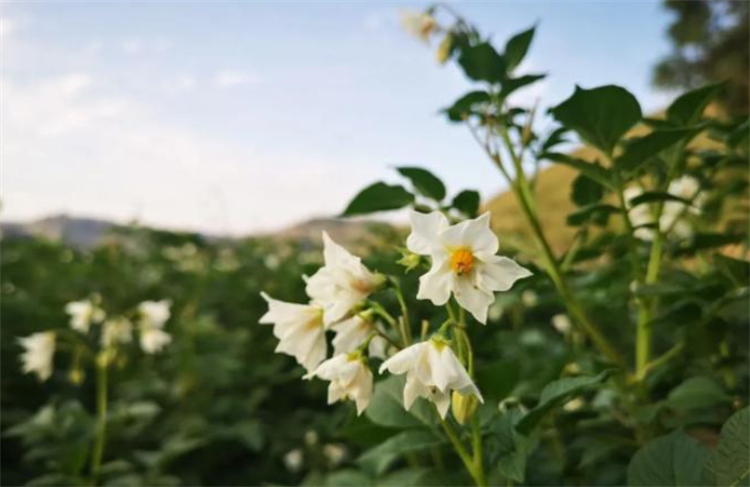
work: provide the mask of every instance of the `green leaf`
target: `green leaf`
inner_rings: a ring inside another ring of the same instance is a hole
[[[446,189],[442,181],[431,172],[422,168],[416,167],[396,167],[399,173],[410,180],[416,190],[423,195],[439,202],[446,196]]]
[[[489,433],[485,440],[490,465],[494,465],[496,472],[504,478],[519,483],[524,483],[528,456],[534,449],[538,442],[536,435],[528,437],[519,433],[516,429],[516,425],[523,415],[520,409],[516,407],[508,410],[489,424]]]
[[[327,487],[364,487],[373,485],[373,481],[366,473],[353,469],[344,469],[332,473],[326,476],[324,485]]]
[[[631,208],[635,207],[642,204],[646,204],[656,202],[668,202],[666,201],[678,202],[691,207],[691,202],[685,199],[666,192],[652,191],[647,191],[628,201]]]
[[[619,213],[619,208],[608,204],[601,204],[597,203],[583,207],[577,211],[568,215],[566,221],[569,226],[576,226],[581,225],[591,220],[598,225],[605,225],[611,214]]]
[[[704,480],[703,485],[730,486],[750,486],[750,455],[749,440],[750,436],[748,432],[750,428],[750,409],[746,407],[733,415],[722,427],[718,446],[711,454],[704,468],[702,478]]]
[[[471,79],[477,81],[486,81],[492,83],[500,83],[505,77],[506,68],[504,59],[497,52],[489,42],[484,42],[476,45],[463,48],[458,58],[458,63],[463,69],[466,75]]]
[[[438,424],[436,412],[433,405],[420,398],[412,405],[411,411],[406,411],[403,405],[403,389],[405,381],[404,376],[392,376],[376,384],[370,403],[366,411],[366,415],[372,422],[381,426],[397,428],[402,428],[426,426],[434,426]]]
[[[742,233],[731,234],[721,233],[698,232],[694,234],[691,242],[687,245],[675,251],[675,255],[683,255],[692,254],[698,251],[708,249],[725,246],[726,245],[739,243],[747,241],[747,235]]]
[[[623,152],[615,161],[616,166],[624,170],[631,171],[636,169],[649,160],[665,150],[684,140],[688,139],[698,132],[694,129],[672,129],[670,130],[656,130],[643,137],[630,140],[624,145]]]
[[[463,121],[465,117],[473,114],[477,114],[483,105],[490,103],[490,95],[485,91],[472,91],[455,101],[452,106],[445,109],[443,111],[447,116],[450,121],[459,122]]]
[[[500,97],[504,99],[512,93],[521,88],[534,83],[546,77],[546,74],[533,74],[531,75],[524,75],[517,78],[510,78],[503,81],[501,90]]]
[[[517,431],[523,434],[527,434],[552,410],[561,405],[568,400],[574,395],[587,389],[601,384],[612,375],[613,369],[603,371],[595,376],[584,376],[560,379],[547,384],[541,392],[539,403],[524,416],[518,423],[516,427]]]
[[[563,142],[566,142],[565,136],[569,130],[564,127],[557,127],[549,136],[544,143],[541,148],[541,153],[546,153],[553,147]]]
[[[548,152],[540,156],[553,162],[563,164],[573,168],[590,178],[611,189],[615,189],[614,178],[610,170],[595,162],[590,162],[564,154]]]
[[[587,90],[577,86],[573,95],[559,105],[551,109],[551,113],[560,123],[577,132],[582,139],[607,154],[611,154],[615,146],[625,133],[640,120],[642,115],[640,106],[637,100],[630,92],[618,86],[609,85]]]
[[[713,255],[713,260],[718,270],[738,286],[747,286],[748,276],[750,276],[750,262],[743,260],[733,258],[717,253]]]
[[[477,191],[469,190],[464,190],[453,198],[451,206],[470,218],[475,218],[478,214],[480,203],[480,196]]]
[[[504,57],[507,71],[512,72],[522,61],[525,57],[527,53],[534,36],[536,25],[534,27],[515,35],[508,40],[505,47]]]
[[[730,397],[716,381],[708,377],[702,376],[689,378],[670,392],[667,401],[670,406],[681,411],[696,409],[713,407],[730,401]]]
[[[363,468],[377,475],[384,473],[392,464],[396,460],[402,455],[406,453],[425,449],[442,444],[443,440],[431,431],[415,430],[410,430],[398,434],[390,438],[381,444],[367,451],[360,456],[357,461]]]
[[[572,184],[571,200],[579,206],[585,206],[594,204],[599,202],[603,197],[605,188],[598,182],[590,178],[584,174],[579,174]]]
[[[723,86],[723,82],[702,87],[688,92],[680,96],[671,104],[667,110],[667,120],[676,124],[683,126],[688,126],[693,125],[698,122],[703,112],[710,101],[719,93]]]
[[[629,486],[701,486],[701,470],[710,453],[709,449],[687,435],[680,429],[668,435],[663,436],[649,442],[635,453],[628,467],[627,476]]]
[[[354,197],[342,215],[343,216],[349,216],[365,214],[402,208],[414,202],[414,196],[402,186],[398,185],[391,185],[381,182],[377,182],[367,187]]]

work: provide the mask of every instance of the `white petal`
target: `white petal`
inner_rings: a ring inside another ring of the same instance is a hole
[[[447,259],[439,259],[433,256],[433,265],[429,272],[421,276],[419,280],[420,283],[417,298],[430,300],[435,306],[442,306],[449,300],[451,291],[453,276]]]
[[[450,407],[450,392],[447,391],[445,392],[436,391],[433,395],[432,400],[434,402],[441,417],[444,420]]]
[[[403,393],[403,400],[405,409],[410,410],[415,400],[420,397],[429,397],[429,390],[418,380],[415,374],[408,373]]]
[[[483,291],[474,284],[469,276],[465,276],[454,280],[453,290],[457,301],[460,306],[471,313],[478,322],[486,324],[488,309],[495,301],[493,293]]]
[[[381,364],[379,371],[381,374],[386,370],[390,371],[393,374],[399,375],[415,368],[417,362],[423,351],[426,344],[424,341],[410,346],[400,351]]]
[[[434,342],[430,341],[430,345],[428,348],[428,358],[430,367],[432,374],[432,382],[428,385],[434,385],[443,393],[455,379],[455,372],[453,369],[453,363],[449,360],[447,361],[443,358],[449,358],[454,355],[449,345],[445,344],[436,345]],[[438,349],[442,345],[442,350]]]
[[[485,213],[476,219],[463,221],[457,224],[452,226],[441,233],[439,237],[442,244],[448,247],[466,247],[470,248],[474,254],[491,255],[497,252],[499,244],[496,235],[489,229],[490,213]]]
[[[448,228],[449,224],[447,217],[442,212],[436,211],[426,214],[410,210],[409,214],[412,230],[406,241],[407,248],[412,252],[423,255],[429,255],[432,248],[438,245],[438,235],[443,231]]]
[[[504,292],[509,290],[517,280],[531,276],[532,274],[529,270],[521,266],[512,259],[501,256],[491,256],[493,257],[477,266],[478,278],[478,285],[487,291],[492,292]]]
[[[353,352],[369,336],[372,331],[371,325],[359,317],[355,316],[347,320],[338,323],[333,326],[336,335],[332,343],[334,347],[334,354],[339,354]]]

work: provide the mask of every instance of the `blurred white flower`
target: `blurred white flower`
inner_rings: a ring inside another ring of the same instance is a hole
[[[428,44],[431,35],[437,28],[439,26],[433,16],[427,13],[419,12],[415,12],[408,10],[401,10],[400,15],[401,24],[408,34]]]
[[[528,289],[522,292],[521,296],[521,300],[525,307],[532,307],[536,305],[538,301],[538,296],[534,290]]]
[[[312,276],[307,279],[306,291],[309,297],[323,307],[325,324],[330,325],[346,317],[349,312],[358,304],[384,283],[384,277],[371,272],[362,264],[361,259],[353,255],[332,240],[327,233],[323,231],[324,251],[324,259],[325,265]]]
[[[323,454],[327,460],[329,467],[334,468],[341,464],[347,456],[347,450],[345,446],[340,444],[326,444],[323,448]]]
[[[434,337],[429,340],[412,345],[402,350],[384,362],[380,368],[380,373],[387,370],[396,375],[407,373],[403,396],[404,407],[409,410],[416,398],[423,397],[435,403],[441,417],[445,418],[451,402],[451,392],[456,391],[464,395],[474,395],[479,401],[484,402],[481,394],[456,356],[447,342],[440,337]]]
[[[565,314],[557,314],[552,317],[552,324],[555,329],[560,333],[564,335],[570,332],[572,325],[569,317]]]
[[[312,371],[326,358],[327,346],[323,321],[323,309],[315,304],[304,305],[280,301],[272,298],[265,293],[261,293],[262,297],[266,300],[269,306],[269,310],[260,320],[261,324],[274,324],[273,333],[280,341],[275,351],[293,356],[308,372]]]
[[[337,355],[321,364],[315,371],[305,376],[305,378],[317,377],[330,382],[328,390],[328,404],[332,404],[341,400],[353,400],[356,404],[357,414],[359,415],[365,410],[369,403],[372,395],[373,377],[366,361],[360,353],[353,353]]]
[[[22,368],[24,373],[35,373],[42,382],[46,380],[52,375],[53,359],[55,348],[55,333],[51,332],[46,332],[36,333],[26,337],[17,338],[19,343],[25,350],[21,355]]]
[[[171,301],[169,300],[163,300],[159,301],[145,301],[139,304],[138,309],[142,322],[146,322],[156,328],[162,328],[171,315],[170,313]]]
[[[346,320],[340,322],[333,325],[332,329],[336,334],[332,342],[334,349],[334,355],[353,352],[374,332],[374,325],[358,316],[355,316]],[[376,336],[371,340],[368,348],[369,356],[384,359],[387,346],[387,342],[382,336]]]
[[[132,335],[133,325],[129,319],[122,317],[114,317],[106,320],[102,326],[101,343],[104,348],[120,344],[130,343],[132,340]]]
[[[585,404],[583,400],[579,396],[565,403],[563,409],[568,412],[573,412],[578,410],[582,408]]]
[[[297,472],[302,469],[303,463],[303,453],[301,449],[297,448],[289,451],[284,455],[283,460],[284,464],[289,471],[293,472]]]
[[[429,272],[420,277],[420,284],[417,299],[430,299],[435,306],[443,306],[453,293],[460,306],[467,310],[482,324],[486,324],[488,308],[495,300],[493,292],[509,290],[518,279],[529,277],[532,273],[511,259],[496,255],[499,247],[497,236],[489,229],[490,214],[486,213],[476,219],[466,220],[451,227],[445,215],[437,211],[427,214],[410,211],[412,232],[407,239],[407,246],[410,251],[423,255],[429,255],[432,260],[432,266]]]
[[[317,432],[313,430],[309,430],[305,432],[304,437],[304,441],[307,446],[313,446],[317,444],[319,440],[319,437]]]
[[[623,195],[629,209],[628,214],[631,223],[635,229],[634,236],[641,240],[648,241],[653,240],[654,234],[653,228],[643,227],[645,225],[653,225],[654,219],[650,205],[646,204],[642,204],[634,207],[632,205],[632,200],[642,195],[643,191],[641,187],[637,186],[630,186],[624,190]]]
[[[663,204],[661,216],[659,220],[659,229],[663,232],[669,232],[681,238],[689,237],[692,233],[692,227],[689,221],[684,218],[687,214],[700,214],[701,208],[705,201],[705,197],[700,192],[700,182],[691,176],[684,176],[672,181],[667,189],[668,193],[692,202],[692,206],[688,206],[678,201],[667,201]],[[630,208],[628,213],[634,228],[643,225],[654,225],[653,205],[647,204],[642,204],[634,207],[630,206],[633,199],[643,194],[643,190],[638,186],[632,186],[625,189],[624,196],[627,204]],[[651,241],[654,237],[654,228],[636,228],[635,234],[636,238],[646,241]]]
[[[67,303],[65,307],[65,312],[71,316],[70,325],[72,329],[84,334],[88,332],[92,323],[102,322],[106,317],[105,311],[89,300],[81,300]]]
[[[145,325],[141,324],[140,333],[140,344],[142,349],[145,353],[152,354],[159,352],[172,341],[171,335],[160,328],[149,325]]]

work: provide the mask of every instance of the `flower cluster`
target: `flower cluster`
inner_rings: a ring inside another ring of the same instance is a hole
[[[24,350],[21,356],[22,370],[26,373],[34,373],[42,381],[46,381],[52,374],[57,339],[68,340],[73,349],[84,346],[88,343],[70,335],[70,333],[81,335],[86,338],[94,334],[95,328],[99,328],[98,333],[101,356],[108,358],[117,346],[132,343],[134,330],[138,329],[141,348],[146,354],[153,354],[160,351],[171,342],[171,336],[163,329],[170,316],[171,302],[167,300],[142,302],[139,306],[134,320],[124,316],[109,317],[99,305],[99,300],[95,298],[67,303],[65,310],[70,317],[69,324],[72,332],[65,330],[46,331],[19,338],[19,343]],[[75,373],[76,378],[81,374]]]
[[[453,402],[474,398],[474,403],[483,401],[482,395],[467,370],[468,360],[451,337],[449,333],[451,327],[462,327],[460,333],[469,347],[462,310],[460,323],[452,316],[429,337],[424,332],[422,341],[412,343],[407,301],[402,294],[398,278],[372,272],[357,258],[323,232],[324,266],[306,280],[307,304],[282,302],[262,293],[270,308],[259,323],[273,325],[273,333],[280,341],[275,351],[293,356],[307,371],[305,379],[318,378],[329,381],[328,404],[352,399],[359,415],[368,407],[373,389],[373,375],[370,358],[384,359],[378,372],[407,376],[402,396],[404,407],[408,410],[419,396],[434,403],[440,416],[444,418]],[[408,252],[402,262],[408,270],[418,267],[422,261],[430,261],[429,270],[420,277],[417,299],[430,301],[433,305],[452,310],[451,298],[481,324],[486,324],[488,310],[495,300],[494,292],[508,291],[518,279],[530,276],[530,272],[509,258],[497,255],[499,245],[497,236],[490,230],[490,213],[452,225],[446,215],[437,211],[428,214],[410,211],[411,232],[406,241]],[[372,296],[385,288],[396,292],[402,307],[402,315],[397,320]],[[329,359],[326,333],[333,331],[333,354]]]

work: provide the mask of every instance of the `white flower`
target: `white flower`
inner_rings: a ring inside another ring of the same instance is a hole
[[[171,335],[160,328],[149,325],[145,325],[141,324],[140,335],[140,344],[142,349],[145,353],[152,354],[159,352],[172,341]]]
[[[670,232],[679,237],[685,238],[691,235],[692,228],[689,222],[684,219],[685,213],[699,214],[705,198],[700,193],[700,184],[696,179],[690,176],[684,176],[671,182],[668,188],[668,193],[681,198],[692,201],[692,206],[687,206],[683,203],[678,201],[667,201],[663,204],[661,216],[659,220],[659,228],[661,232]],[[638,186],[632,186],[625,189],[624,196],[629,209],[628,213],[633,226],[651,225],[653,227],[655,222],[652,205],[644,204],[632,207],[632,200],[643,194],[643,190]],[[635,230],[635,237],[645,241],[651,241],[654,237],[654,228],[643,227]]]
[[[302,468],[303,464],[303,453],[301,449],[297,448],[289,451],[283,456],[283,461],[288,470],[292,472],[298,472]]]
[[[416,398],[423,397],[435,403],[441,417],[445,418],[450,405],[452,391],[457,391],[465,396],[474,395],[479,401],[484,402],[481,394],[445,340],[439,337],[434,337],[429,340],[412,345],[402,350],[384,362],[380,368],[380,373],[387,370],[396,375],[407,373],[403,399],[405,408],[409,410]]]
[[[100,322],[104,320],[106,316],[104,311],[90,300],[84,300],[67,303],[65,307],[65,312],[71,316],[70,325],[72,329],[84,334],[88,332],[92,323],[96,322]]]
[[[21,356],[22,367],[24,373],[36,373],[41,382],[46,380],[52,375],[53,358],[55,350],[55,336],[54,332],[42,332],[17,339],[21,346],[25,349]]]
[[[460,306],[467,310],[481,323],[486,323],[488,309],[494,301],[494,292],[510,290],[516,280],[530,276],[531,272],[517,264],[514,260],[496,255],[499,247],[497,236],[489,229],[490,214],[486,213],[474,220],[467,220],[452,226],[444,215],[438,211],[427,214],[410,211],[412,232],[407,239],[407,246],[410,251],[423,255],[429,255],[432,260],[432,266],[429,272],[421,276],[417,299],[428,299],[438,306],[444,305],[453,293]]]
[[[552,317],[552,324],[555,329],[563,335],[567,334],[571,330],[572,326],[571,322],[569,318],[566,314],[557,314]]]
[[[336,334],[332,342],[334,349],[334,355],[353,352],[374,332],[374,325],[358,316],[355,316],[335,324],[332,329]],[[387,346],[387,342],[382,336],[375,336],[371,341],[368,348],[369,356],[384,359]]]
[[[357,352],[337,355],[321,364],[314,372],[308,374],[305,378],[317,377],[330,382],[328,390],[328,404],[332,404],[341,400],[352,399],[356,404],[357,414],[359,415],[365,410],[369,403],[372,395],[373,377],[365,359]]]
[[[138,309],[143,322],[147,322],[155,328],[162,328],[171,315],[170,312],[171,300],[162,300],[160,301],[145,301],[139,304]]]
[[[521,296],[521,300],[525,307],[534,307],[538,302],[538,296],[534,290],[528,289],[522,292]]]
[[[280,301],[272,298],[265,293],[261,293],[262,297],[269,303],[269,311],[260,320],[260,324],[274,324],[273,333],[280,341],[275,351],[293,356],[308,372],[312,371],[325,359],[327,352],[327,346],[323,321],[323,311],[321,307],[315,304],[304,305]]]
[[[407,10],[400,11],[401,23],[404,29],[412,36],[428,44],[432,32],[435,31],[438,26],[434,18],[428,13],[415,12]]]
[[[325,324],[330,325],[342,319],[359,303],[366,298],[384,282],[384,278],[371,272],[362,264],[361,259],[351,254],[345,249],[331,240],[327,233],[323,231],[325,265],[311,277],[307,279],[306,291],[309,297],[323,307]]]
[[[340,444],[327,444],[323,446],[323,454],[328,462],[329,467],[334,468],[341,464],[347,456],[347,450],[345,446]]]
[[[132,334],[133,326],[130,320],[123,317],[117,317],[106,320],[103,325],[101,339],[101,343],[104,348],[120,344],[130,343],[132,340]]]

